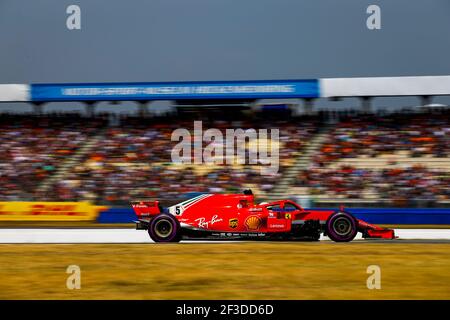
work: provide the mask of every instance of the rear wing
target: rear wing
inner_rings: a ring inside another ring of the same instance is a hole
[[[149,217],[158,214],[162,212],[162,209],[159,203],[159,201],[132,201],[131,204],[135,212],[138,217]]]

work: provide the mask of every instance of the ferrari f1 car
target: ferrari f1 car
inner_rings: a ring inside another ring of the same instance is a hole
[[[335,210],[307,210],[291,200],[282,200],[265,203],[255,204],[253,194],[249,189],[242,194],[204,194],[166,208],[162,207],[158,201],[132,201],[132,206],[138,218],[136,222],[136,230],[147,230],[152,240],[156,242],[177,242],[183,239],[247,239],[282,240],[319,240],[322,233],[337,242],[347,242],[353,240],[359,231],[363,238],[395,239],[394,230],[382,228],[367,223],[356,218],[342,208]]]

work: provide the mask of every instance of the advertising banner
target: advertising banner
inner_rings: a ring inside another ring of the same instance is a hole
[[[0,221],[92,221],[96,219],[100,211],[105,209],[105,207],[96,206],[86,202],[0,202]]]
[[[32,101],[108,101],[115,100],[119,101],[150,100],[202,99],[253,99],[276,98],[316,98],[320,96],[318,80],[270,80],[266,81],[236,81],[188,82],[133,83],[89,84],[31,84],[31,95]]]

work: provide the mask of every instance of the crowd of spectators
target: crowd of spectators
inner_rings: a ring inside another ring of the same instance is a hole
[[[90,135],[96,134],[98,128],[104,125],[106,119],[100,118],[84,118],[76,114],[56,114],[36,116],[27,114],[23,115],[1,114],[0,119],[0,201],[17,200],[32,200],[37,187],[56,170],[61,163],[75,153],[77,149],[85,143]]]
[[[126,204],[132,199],[145,198],[173,199],[189,192],[237,192],[250,186],[261,195],[270,192],[284,169],[291,164],[297,154],[317,129],[313,120],[301,124],[293,120],[279,119],[265,120],[254,118],[243,118],[235,120],[194,119],[202,121],[203,131],[212,128],[220,129],[225,139],[227,129],[265,129],[279,129],[279,141],[280,171],[271,175],[261,175],[261,166],[237,165],[228,163],[210,166],[203,164],[178,165],[171,162],[171,150],[179,141],[171,141],[171,134],[176,129],[185,128],[193,135],[194,124],[193,119],[161,118],[156,119],[135,117],[122,118],[119,126],[108,128],[89,154],[67,175],[55,185],[49,194],[53,200],[89,200],[100,203],[117,204]]]
[[[321,149],[314,157],[307,171],[301,172],[296,182],[298,187],[306,187],[309,194],[316,197],[325,195],[329,198],[364,199],[380,199],[403,202],[409,199],[427,199],[433,201],[450,200],[449,186],[450,182],[450,112],[446,110],[438,111],[406,114],[402,113],[387,116],[367,115],[357,115],[344,118],[332,129]],[[427,161],[421,161],[419,165],[400,165],[403,157],[412,158],[417,161],[421,159],[440,158],[449,161],[449,165],[440,169],[426,168]],[[394,155],[387,168],[364,168],[364,159],[379,159],[386,155]],[[348,158],[359,159],[360,165],[356,168],[345,162]],[[395,157],[401,151],[402,157]],[[338,165],[330,166],[338,161]]]
[[[408,114],[402,113],[392,114],[388,116],[366,115],[357,115],[344,118],[339,121],[333,129],[321,150],[314,159],[316,163],[328,163],[335,160],[346,158],[354,158],[360,156],[377,157],[384,154],[391,154],[401,151],[407,151],[411,157],[421,157],[427,155],[435,157],[446,158],[450,156],[450,112],[444,111],[437,113],[414,113]]]
[[[385,200],[400,203],[404,203],[410,200],[442,201],[450,199],[450,172],[436,170],[432,170],[419,166],[415,166],[408,168],[400,168],[376,170],[358,169],[348,166],[343,166],[338,169],[315,168],[302,172],[299,177],[298,182],[301,185],[309,188],[309,193],[313,196],[318,196],[325,195],[329,198],[334,199],[346,199]]]
[[[175,200],[182,194],[196,192],[236,192],[251,187],[261,198],[269,194],[284,172],[301,153],[302,149],[322,125],[319,117],[271,117],[255,114],[247,115],[239,114],[218,118],[200,114],[188,117],[179,116],[147,117],[124,116],[114,123],[108,122],[107,115],[86,118],[78,114],[65,114],[39,115],[0,115],[0,201],[30,200],[74,201],[85,200],[105,204],[128,204],[131,199],[153,198]],[[350,158],[367,158],[374,159],[401,151],[411,158],[433,157],[450,160],[450,115],[448,111],[437,112],[404,114],[400,113],[387,116],[365,115],[354,115],[343,118],[332,127],[327,139],[307,169],[298,176],[295,183],[299,187],[303,187],[314,197],[357,199],[385,199],[400,202],[410,198],[437,201],[450,200],[449,187],[450,178],[448,170],[427,168],[426,163],[419,166],[407,167],[403,166],[375,169],[360,167],[356,168],[344,162]],[[226,137],[226,129],[280,129],[279,146],[280,168],[278,173],[270,175],[261,175],[261,165],[238,165],[229,163],[211,166],[203,164],[174,164],[171,160],[171,150],[180,141],[172,141],[171,136],[175,129],[185,128],[193,135],[194,120],[202,120],[203,131],[215,127]],[[47,189],[47,193],[37,193],[38,188],[66,161],[72,158],[89,141],[96,141],[75,165]]]

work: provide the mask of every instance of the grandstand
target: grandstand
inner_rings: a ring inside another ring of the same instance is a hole
[[[448,187],[450,181],[449,140],[450,131],[449,112],[445,109],[438,113],[395,114],[387,120],[374,115],[344,118],[324,133],[317,128],[328,128],[323,117],[291,117],[287,120],[277,119],[266,121],[263,113],[255,113],[252,117],[240,118],[238,112],[233,122],[211,120],[208,125],[215,128],[280,127],[281,171],[275,176],[262,176],[255,167],[238,165],[179,165],[170,162],[170,152],[175,143],[170,141],[170,134],[175,128],[192,126],[191,119],[180,119],[175,116],[160,118],[127,116],[121,119],[120,125],[109,126],[106,116],[87,119],[75,114],[34,116],[2,115],[0,134],[2,156],[0,198],[4,201],[18,200],[87,201],[104,204],[126,205],[133,198],[152,198],[173,200],[181,194],[192,192],[231,192],[251,187],[261,199],[270,198],[284,175],[296,170],[293,182],[282,187],[281,194],[292,196],[307,196],[322,204],[332,201],[362,204],[371,202],[379,204],[381,200],[396,205],[406,204],[408,199],[413,199],[446,204],[450,198]],[[306,149],[311,150],[311,143],[319,135],[324,138],[322,143],[317,145],[303,168],[295,166],[297,159],[304,159]]]
[[[310,199],[315,206],[330,206],[340,202],[352,206],[450,206],[450,113],[448,108],[424,108],[414,111],[384,115],[371,112],[364,80],[357,82],[361,93],[335,90],[329,83],[339,82],[337,88],[342,87],[342,79],[324,79],[319,81],[286,81],[274,84],[270,82],[204,83],[197,89],[198,83],[162,85],[166,89],[154,88],[154,84],[142,84],[153,90],[135,92],[134,100],[144,102],[152,100],[142,92],[161,95],[154,99],[177,99],[178,111],[171,115],[156,116],[141,112],[139,116],[123,116],[117,121],[110,121],[112,115],[92,113],[89,117],[74,113],[21,115],[4,114],[0,115],[0,201],[89,201],[94,203],[122,206],[137,198],[157,198],[169,203],[180,200],[183,195],[201,192],[232,192],[251,187],[261,200],[286,197]],[[169,155],[175,143],[169,137],[176,128],[192,128],[194,120],[204,120],[204,126],[221,130],[237,128],[280,128],[280,172],[270,176],[261,175],[256,165],[237,165],[173,164]],[[131,99],[120,95],[121,90],[111,92],[88,87],[101,87],[81,84],[83,90],[75,90],[72,85],[37,85],[28,92],[22,87],[15,86],[16,94],[9,92],[6,101],[31,101],[40,107],[44,101],[86,101]],[[398,79],[385,80],[382,87],[373,81],[366,81],[376,95],[448,94],[441,85],[430,88],[433,79],[425,76],[420,91],[410,78],[403,80],[412,86],[398,85]],[[334,97],[350,95],[361,96],[363,109],[355,114],[330,110],[319,112],[312,110],[311,99],[318,96]],[[304,98],[309,109],[302,113],[295,110],[295,105],[273,105],[269,108],[252,108],[257,98]],[[396,91],[389,85],[393,81],[397,81]],[[231,95],[230,103],[224,97],[225,93]],[[450,79],[437,77],[439,83]],[[234,90],[246,90],[244,96]],[[255,94],[259,85],[263,93]],[[268,92],[279,89],[281,93]],[[86,96],[95,91],[94,97]]]
[[[213,120],[208,122],[208,127],[219,128],[258,128],[275,127],[280,129],[280,148],[283,152],[280,157],[281,172],[277,175],[265,176],[260,174],[258,166],[228,165],[171,164],[170,153],[175,143],[170,140],[171,132],[180,127],[189,128],[194,123],[189,119],[181,119],[176,116],[155,118],[128,116],[122,118],[119,125],[110,126],[104,120],[91,122],[95,127],[87,126],[81,121],[71,123],[71,127],[62,133],[51,137],[51,141],[55,140],[55,147],[41,149],[39,157],[52,160],[53,166],[45,171],[47,175],[39,180],[21,175],[16,176],[17,181],[23,180],[30,184],[29,188],[19,184],[16,189],[22,189],[22,193],[12,191],[8,184],[2,185],[2,195],[4,200],[29,200],[34,199],[58,201],[71,201],[86,200],[104,204],[127,204],[132,198],[145,198],[174,199],[181,194],[189,192],[232,192],[247,188],[253,188],[256,194],[263,197],[272,189],[277,178],[287,168],[316,130],[317,126],[313,120],[299,128],[293,120],[274,119],[269,121],[257,117],[246,117],[237,113],[234,121]],[[20,115],[15,121],[19,140],[30,145],[38,138],[29,132],[37,129],[29,129],[26,125],[29,120]],[[35,117],[35,123],[52,120],[56,125],[59,118],[69,119],[74,115],[52,116]],[[14,153],[16,143],[3,145],[4,154]],[[77,141],[67,141],[67,137],[72,138],[76,137],[84,143],[72,147]],[[39,163],[39,169],[48,167],[47,162]],[[11,128],[6,126],[5,131],[11,132]],[[40,143],[45,144],[45,140],[42,136]],[[15,118],[9,114],[8,119]],[[36,176],[42,177],[40,171]],[[66,155],[63,159],[60,154]]]
[[[417,113],[402,113],[392,114],[387,117],[372,115],[364,115],[345,117],[330,130],[322,146],[313,157],[307,168],[298,171],[298,176],[290,193],[312,196],[316,201],[323,201],[324,204],[338,200],[358,203],[376,203],[385,202],[389,204],[409,205],[413,202],[426,202],[448,204],[450,179],[450,138],[449,134],[450,128],[448,109],[444,109]]]
[[[104,119],[97,117],[86,119],[76,114],[67,114],[54,116],[48,115],[35,116],[31,115],[14,115],[2,114],[0,118],[0,197],[1,201],[22,200],[31,200],[35,198],[35,191],[36,187],[50,177],[58,168],[63,160],[73,156],[91,137],[96,135],[98,129],[104,125]]]

